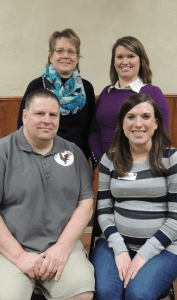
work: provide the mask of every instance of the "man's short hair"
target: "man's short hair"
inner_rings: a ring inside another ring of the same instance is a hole
[[[59,102],[59,101],[57,97],[54,93],[47,89],[37,89],[39,90],[32,91],[26,98],[25,106],[25,110],[29,110],[31,105],[33,102],[35,98],[51,98],[56,101],[57,101],[57,102],[60,107]]]

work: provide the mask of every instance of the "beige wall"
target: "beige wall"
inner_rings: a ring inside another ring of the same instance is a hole
[[[81,53],[84,58],[80,61],[81,76],[90,81],[93,85],[95,90],[95,94],[99,94],[104,87],[110,83],[109,78],[109,70],[112,46],[117,38],[127,35],[131,35],[137,37],[143,44],[150,59],[153,76],[153,84],[159,86],[165,94],[170,93],[177,93],[177,78],[176,74],[177,66],[177,0],[0,0],[0,68],[1,72],[0,85],[0,96],[19,95],[23,95],[29,82],[40,75],[44,72],[48,54],[48,38],[53,31],[68,28],[74,29],[81,39]]]

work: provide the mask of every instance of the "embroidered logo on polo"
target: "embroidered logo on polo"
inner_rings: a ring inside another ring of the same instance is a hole
[[[57,163],[63,166],[70,166],[74,161],[74,154],[73,156],[72,152],[68,151],[64,151],[63,153],[58,153],[54,155],[54,158]]]

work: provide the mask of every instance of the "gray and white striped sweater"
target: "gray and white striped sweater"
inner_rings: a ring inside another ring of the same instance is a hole
[[[170,172],[168,176],[157,176],[152,173],[150,169],[148,160],[138,163],[133,164],[133,168],[130,172],[133,180],[118,178],[115,172],[113,165],[105,153],[101,160],[99,175],[98,200],[98,221],[103,232],[102,237],[106,237],[109,245],[113,250],[115,255],[127,250],[128,248],[138,252],[146,261],[155,256],[165,249],[177,255],[177,150],[173,149],[168,159],[168,150],[165,151],[163,157],[163,163]]]

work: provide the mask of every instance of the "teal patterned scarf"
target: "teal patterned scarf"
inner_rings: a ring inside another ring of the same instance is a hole
[[[81,78],[79,73],[76,67],[73,71],[72,77],[69,78],[63,86],[63,84],[61,79],[59,75],[56,71],[52,64],[50,64],[50,65],[46,67],[46,71],[42,76],[43,84],[44,88],[49,90],[53,92],[57,97],[59,101],[60,107],[60,112],[62,115],[66,115],[70,113],[75,114],[80,110],[83,108],[86,103],[86,97],[85,92]]]

